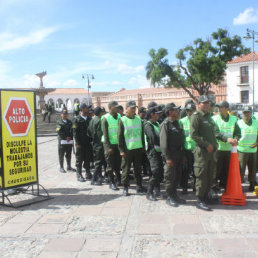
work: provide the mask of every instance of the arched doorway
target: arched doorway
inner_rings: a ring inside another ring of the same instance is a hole
[[[67,98],[69,99],[66,99],[66,107],[68,110],[72,110],[72,103],[71,99]]]
[[[59,98],[56,103],[56,109],[60,111],[62,109],[63,105],[64,104],[62,99]]]

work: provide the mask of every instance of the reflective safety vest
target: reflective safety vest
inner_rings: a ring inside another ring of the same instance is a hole
[[[74,105],[74,111],[79,111],[79,105],[80,104],[76,103]]]
[[[118,139],[117,135],[118,127],[118,123],[121,118],[121,115],[119,114],[117,114],[117,119],[116,119],[109,113],[105,114],[107,115],[102,116],[102,120],[105,117],[108,123],[108,135],[110,143],[111,144],[118,144]],[[104,141],[104,136],[103,139]]]
[[[257,152],[257,147],[253,148],[251,148],[249,147],[255,143],[256,143],[257,139],[258,125],[258,121],[253,119],[252,120],[252,125],[250,125],[250,126],[245,123],[243,119],[237,122],[239,127],[241,131],[241,137],[238,142],[238,151],[248,153],[253,153]]]
[[[140,117],[135,115],[134,119],[131,119],[125,116],[121,117],[124,127],[124,136],[126,144],[127,149],[130,150],[141,148],[143,147],[142,140],[142,122],[140,118]]]
[[[212,117],[212,118],[217,126],[218,126],[220,133],[227,138],[233,138],[233,136],[235,125],[237,121],[237,117],[230,115],[229,114],[229,118],[227,122],[222,119],[220,114],[215,116]],[[233,146],[229,143],[220,141],[221,140],[217,140],[218,144],[218,150],[223,151],[231,151],[232,147]]]
[[[158,125],[153,124],[151,121],[147,121],[147,123],[151,124],[154,128],[154,131],[159,138],[159,130],[160,124],[157,122],[156,122]],[[161,150],[160,146],[156,145],[154,145],[154,149],[158,152],[161,152]],[[145,137],[145,149],[148,150],[148,143],[146,135],[144,135]]]
[[[184,146],[186,150],[193,150],[196,146],[196,142],[191,138],[190,133],[190,120],[188,116],[185,117],[181,119],[180,118],[180,123],[182,124],[185,136],[185,142]]]

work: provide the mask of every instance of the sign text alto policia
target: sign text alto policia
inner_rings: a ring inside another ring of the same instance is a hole
[[[0,186],[5,189],[20,186],[34,184],[38,182],[37,159],[37,147],[35,121],[35,92],[31,91],[2,90],[0,91],[1,115],[1,158],[0,181]]]

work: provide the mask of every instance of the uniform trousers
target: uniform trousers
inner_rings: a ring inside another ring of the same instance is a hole
[[[244,182],[244,178],[246,167],[248,168],[248,180],[251,184],[252,183],[256,182],[256,163],[257,153],[250,153],[238,152],[239,162],[240,165],[241,181]]]
[[[65,157],[67,162],[67,166],[70,166],[71,161],[72,145],[73,144],[59,144],[58,148],[59,160],[60,167],[63,168],[64,159],[64,155]]]
[[[138,149],[128,150],[125,152],[126,155],[127,156],[122,158],[122,181],[121,181],[125,188],[129,186],[129,176],[131,165],[132,163],[133,165],[134,171],[134,175],[136,182],[137,186],[142,186],[142,180],[141,169],[142,161],[143,149],[141,148]]]
[[[159,186],[162,181],[164,171],[163,168],[163,162],[161,154],[161,152],[157,152],[154,148],[150,150],[149,149],[147,156],[149,160],[150,166],[150,168],[152,172],[150,176],[149,183],[150,186],[153,187]]]
[[[199,199],[203,199],[207,197],[212,185],[213,184],[216,173],[216,157],[214,152],[210,153],[207,152],[207,150],[199,147],[196,147],[194,151],[194,171],[196,178],[196,195]]]
[[[114,174],[118,180],[119,179],[121,178],[120,170],[121,168],[121,158],[120,153],[118,149],[117,145],[112,145],[111,149],[112,147],[113,152],[112,154],[108,153],[109,148],[104,148],[105,158],[107,165],[106,171],[109,178],[110,178],[111,182],[114,182]]]

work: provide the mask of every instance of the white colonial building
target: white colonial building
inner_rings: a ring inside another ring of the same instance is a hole
[[[65,105],[69,111],[73,110],[74,104],[74,103],[78,102],[79,103],[84,103],[88,104],[88,103],[92,104],[92,98],[95,97],[102,96],[106,96],[113,92],[89,92],[88,96],[88,91],[82,88],[56,88],[55,90],[49,93],[44,97],[45,103],[52,103],[56,110],[60,111]],[[36,101],[39,102],[39,98],[37,95]]]
[[[253,91],[254,93],[254,100],[255,104],[258,104],[258,52],[255,53],[254,58],[254,68],[253,65],[253,51],[249,54],[238,57],[227,63],[226,77],[227,91],[227,99],[229,103],[241,103],[249,105],[253,105]],[[254,83],[254,91],[253,88],[253,81]]]

